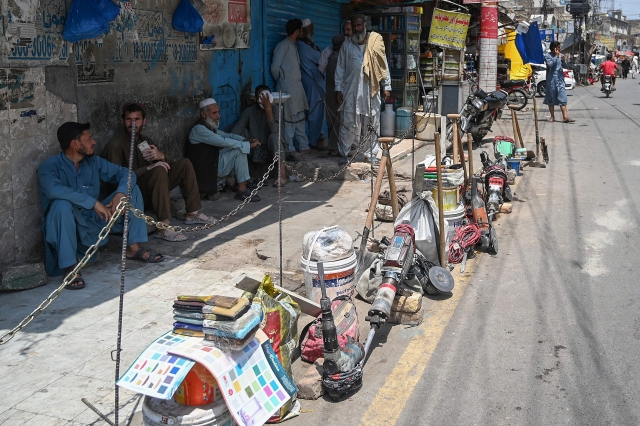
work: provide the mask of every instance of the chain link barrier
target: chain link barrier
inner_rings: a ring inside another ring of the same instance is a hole
[[[54,290],[39,306],[26,317],[15,327],[0,337],[0,346],[5,344],[9,341],[20,331],[28,325],[39,315],[59,296],[63,289],[73,281],[79,274],[81,269],[88,263],[90,258],[97,252],[101,243],[107,238],[112,227],[130,204],[126,197],[122,197],[115,211],[107,225],[100,231],[98,239],[87,251],[81,260],[79,260],[74,269],[66,275],[61,285]]]

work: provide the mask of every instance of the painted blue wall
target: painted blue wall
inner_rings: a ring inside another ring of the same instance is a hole
[[[241,96],[243,92],[252,93],[254,88],[263,82],[263,22],[262,14],[263,6],[263,0],[251,0],[251,20],[250,45],[248,49],[229,49],[213,51],[209,66],[208,77],[213,96],[220,105],[221,109],[221,129],[228,129],[238,120],[242,105]]]

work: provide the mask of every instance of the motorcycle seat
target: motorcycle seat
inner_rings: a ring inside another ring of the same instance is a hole
[[[523,80],[512,80],[508,81],[500,82],[500,86],[504,88],[519,87],[525,86],[527,81]]]
[[[494,92],[493,92],[485,99],[488,103],[488,107],[491,109],[495,109],[500,107],[507,103],[507,95],[504,93],[500,91],[496,91]]]

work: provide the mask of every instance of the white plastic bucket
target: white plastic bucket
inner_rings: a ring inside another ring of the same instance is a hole
[[[459,205],[456,209],[449,211],[444,211],[444,218],[448,221],[447,238],[447,242],[450,242],[453,238],[456,232],[456,228],[461,227],[465,218],[466,214],[464,205]]]
[[[416,138],[422,140],[435,140],[435,133],[440,130],[440,115],[433,113],[415,112],[416,121]]]
[[[452,211],[456,209],[458,204],[458,200],[457,198],[459,189],[456,187],[451,188],[442,188],[443,196],[443,209],[445,212]],[[438,206],[438,192],[437,188],[433,188],[432,191],[435,204]]]
[[[327,295],[331,301],[338,296],[346,295],[353,297],[355,292],[356,284],[354,280],[357,267],[357,257],[354,251],[348,258],[340,260],[323,262]],[[316,261],[309,261],[301,256],[301,266],[303,270],[307,297],[309,299],[319,303],[321,298],[321,290],[320,279],[318,274]]]
[[[235,426],[235,422],[223,399],[207,405],[196,407],[182,405],[172,400],[163,400],[146,396],[142,405],[143,421],[146,426],[180,425],[203,426]]]
[[[385,137],[395,137],[395,119],[396,115],[392,108],[388,106],[385,111],[380,114],[380,136]]]

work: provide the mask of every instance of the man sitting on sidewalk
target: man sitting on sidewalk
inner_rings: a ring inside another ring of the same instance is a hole
[[[137,146],[134,150],[133,168],[146,205],[151,205],[159,221],[169,224],[171,216],[169,192],[179,185],[185,202],[187,213],[185,225],[213,223],[214,219],[201,213],[200,194],[193,166],[188,159],[182,159],[174,162],[167,155],[160,151],[150,138],[142,134],[146,121],[146,111],[143,105],[135,103],[128,103],[123,106],[122,115],[123,130],[117,133],[103,151],[102,156],[109,161],[128,169],[132,126],[135,121],[136,127],[136,142]],[[174,242],[187,240],[186,235],[170,230],[160,230],[154,237]]]
[[[252,148],[261,144],[256,138],[250,141],[241,136],[226,133],[218,129],[220,121],[220,109],[215,99],[209,98],[199,102],[200,117],[189,133],[189,144],[194,145],[203,144],[220,148],[218,159],[218,177],[224,177],[234,171],[238,184],[238,188],[235,198],[243,201],[251,195],[251,191],[248,187],[255,188],[255,184],[251,183],[250,179],[247,156]],[[260,201],[260,197],[256,195],[251,198],[251,202]],[[187,152],[194,153],[190,146]],[[211,161],[215,161],[215,156],[212,156]]]
[[[258,85],[255,90],[255,103],[244,110],[241,115],[239,120],[232,129],[231,133],[239,135],[249,140],[256,139],[260,142],[260,147],[267,147],[271,158],[275,157],[278,152],[278,123],[275,119],[273,108],[273,96],[266,85]],[[279,179],[274,182],[274,186],[284,186],[286,183],[286,173],[284,161],[281,166]],[[286,156],[286,148],[283,137],[280,143],[280,149],[284,159]]]
[[[111,218],[121,199],[127,191],[128,170],[94,155],[96,143],[92,136],[89,123],[66,122],[58,128],[57,135],[62,152],[45,160],[38,168],[39,188],[43,211],[43,231],[45,239],[46,261],[46,270],[49,275],[56,276],[68,273],[74,269],[79,259],[83,257],[89,247],[97,242],[99,234]],[[127,259],[156,263],[163,261],[163,256],[148,249],[142,248],[139,244],[147,241],[146,225],[144,221],[131,214],[129,219]],[[138,209],[143,209],[142,197],[133,174],[132,183],[131,204]],[[101,182],[117,184],[117,190],[102,201],[98,200]],[[71,289],[80,289],[86,286],[82,276],[78,275],[66,288]],[[123,217],[120,217],[112,228],[112,232],[123,232]],[[106,238],[100,245],[107,243]]]

